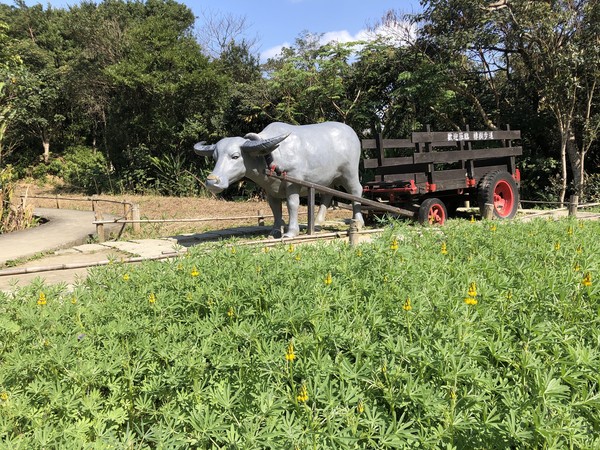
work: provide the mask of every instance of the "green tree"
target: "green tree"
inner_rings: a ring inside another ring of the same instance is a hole
[[[150,157],[184,152],[189,153],[192,143],[199,138],[211,139],[222,134],[223,97],[225,90],[225,78],[209,62],[191,33],[194,17],[189,8],[173,1],[147,1],[140,10],[135,11],[136,17],[123,29],[123,56],[118,62],[107,66],[104,70],[113,88],[110,109],[110,119],[107,125],[107,139],[113,163],[131,173],[147,173],[151,170]],[[141,182],[140,177],[135,175],[132,182]]]
[[[270,102],[274,118],[292,123],[314,123],[332,120],[347,122],[362,93],[350,93],[348,84],[352,71],[352,64],[350,60],[357,43],[340,44],[336,43],[320,45],[321,35],[306,32],[297,39],[294,46],[283,49],[281,56],[271,60],[266,64],[270,85]]]
[[[16,94],[14,102],[14,133],[32,137],[43,150],[43,160],[48,163],[51,141],[60,139],[65,119],[64,111],[66,74],[70,71],[68,59],[68,43],[62,38],[61,29],[65,15],[63,10],[56,10],[49,7],[45,9],[40,5],[29,7],[21,0],[17,0],[17,7],[10,8],[10,34],[15,42],[14,47],[23,60],[23,70],[17,78]]]
[[[10,86],[14,84],[16,80],[15,76],[21,66],[22,61],[14,49],[14,43],[7,34],[8,26],[5,22],[0,21],[0,168],[2,165],[2,160],[4,153],[4,138],[9,125],[14,115],[14,95],[10,91]]]
[[[559,138],[558,152],[561,168],[562,187],[559,197],[564,200],[567,189],[569,158],[571,165],[571,174],[577,191],[582,190],[585,158],[597,128],[593,119],[596,106],[597,86],[594,81],[597,75],[597,32],[598,2],[561,0],[549,2],[528,1],[518,2],[479,0],[428,0],[423,2],[424,12],[420,17],[422,42],[427,43],[431,54],[448,59],[452,78],[459,81],[452,89],[469,99],[489,127],[493,128],[507,119],[507,112],[522,109],[519,104],[530,101],[529,114],[541,117],[548,111],[554,119]],[[550,127],[542,125],[546,135],[552,134]],[[577,121],[587,124],[578,126],[581,131],[578,139]],[[525,99],[516,94],[527,92]]]

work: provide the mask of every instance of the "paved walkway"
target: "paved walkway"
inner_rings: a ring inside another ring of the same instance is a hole
[[[31,229],[0,235],[0,267],[11,261],[27,258],[40,254],[85,243],[96,232],[95,227],[92,223],[95,219],[93,211],[77,211],[71,210],[38,208],[33,212],[37,216],[42,217],[48,222]]]
[[[36,216],[42,217],[48,221],[38,227],[27,230],[0,235],[0,291],[10,291],[28,284],[39,277],[47,284],[65,283],[71,285],[87,277],[87,268],[66,269],[54,271],[43,270],[50,267],[73,266],[88,264],[102,264],[111,259],[127,259],[132,257],[157,258],[186,251],[189,247],[204,242],[230,238],[228,237],[267,234],[271,227],[242,227],[199,234],[191,234],[159,239],[147,239],[86,244],[95,233],[94,213],[89,211],[80,211],[38,208],[34,211]],[[26,267],[31,273],[13,274]],[[26,260],[35,256],[34,260]]]

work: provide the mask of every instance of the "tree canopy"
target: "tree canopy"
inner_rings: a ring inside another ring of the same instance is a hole
[[[381,21],[373,31],[373,38],[363,42],[322,44],[320,34],[306,31],[275,58],[261,64],[255,50],[256,38],[247,36],[244,17],[212,17],[197,23],[190,8],[173,0],[151,0],[132,2],[124,0],[84,1],[67,9],[28,5],[19,0],[12,6],[0,4],[0,163],[13,162],[23,174],[57,173],[79,188],[93,192],[154,189],[161,192],[183,194],[198,190],[204,161],[190,156],[193,142],[258,131],[272,120],[302,124],[332,120],[349,123],[363,138],[381,132],[387,137],[404,137],[429,125],[434,129],[499,129],[508,125],[523,132],[525,153],[521,161],[527,198],[564,198],[569,190],[590,198],[600,185],[598,137],[600,118],[597,80],[600,74],[600,3],[587,1],[423,0],[420,14],[405,16],[393,11],[383,12]],[[390,38],[396,31],[402,38]]]

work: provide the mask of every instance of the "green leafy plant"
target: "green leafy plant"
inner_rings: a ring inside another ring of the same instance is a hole
[[[599,302],[600,298],[599,223],[540,220],[528,223],[502,223],[451,221],[442,229],[396,224],[372,242],[353,247],[343,244],[251,248],[234,241],[190,250],[184,258],[132,266],[116,263],[95,271],[72,292],[37,281],[13,294],[0,294],[0,437],[10,448],[74,447],[225,448],[426,448],[430,449],[597,448],[600,444],[600,403]]]

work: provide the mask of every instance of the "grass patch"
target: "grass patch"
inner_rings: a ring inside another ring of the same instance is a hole
[[[340,244],[277,247],[273,249],[221,245],[193,249],[184,257],[168,262],[130,266],[117,263],[96,270],[74,293],[36,282],[12,295],[0,294],[0,438],[11,448],[73,447],[162,448],[469,448],[478,449],[535,448],[598,448],[600,444],[600,353],[599,223],[537,220],[530,223],[505,223],[450,221],[445,228],[424,228],[398,223],[373,243],[352,247]]]

